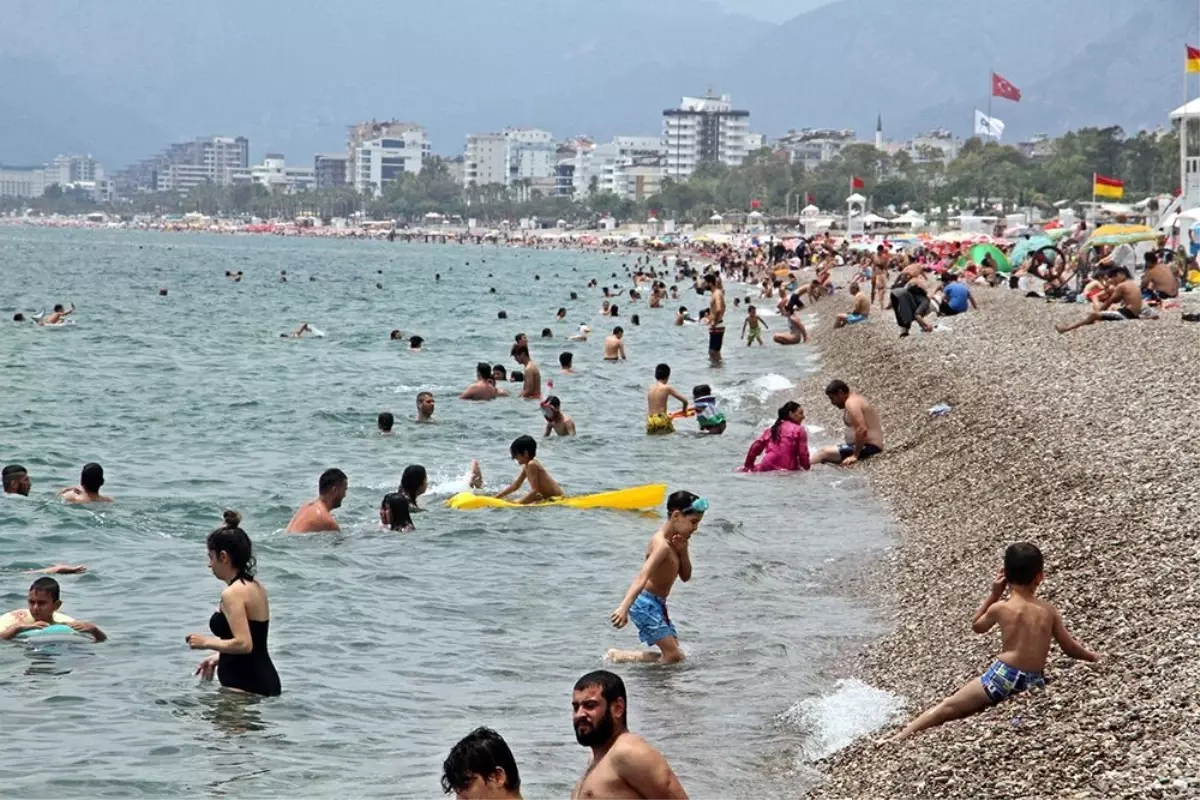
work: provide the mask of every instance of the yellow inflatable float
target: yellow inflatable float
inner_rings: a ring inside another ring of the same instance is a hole
[[[485,508],[527,508],[551,506],[563,506],[580,509],[593,509],[598,508],[624,510],[647,510],[656,508],[665,501],[667,486],[663,484],[652,484],[594,494],[560,498],[524,505],[504,499],[477,495],[471,492],[460,492],[447,500],[445,505],[458,510],[473,510]]]

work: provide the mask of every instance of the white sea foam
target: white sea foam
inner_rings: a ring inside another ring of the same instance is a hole
[[[889,692],[871,686],[857,679],[842,679],[837,682],[831,694],[801,700],[779,716],[780,721],[795,727],[805,735],[801,748],[804,758],[813,761],[826,757],[849,745],[856,739],[899,719],[904,704],[902,698]]]
[[[784,376],[774,373],[769,373],[754,380],[752,385],[756,388],[762,400],[772,393],[794,388],[795,384]]]

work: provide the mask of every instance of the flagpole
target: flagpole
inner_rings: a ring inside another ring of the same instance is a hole
[[[994,64],[989,70],[988,89],[988,107],[987,115],[989,119],[988,128],[989,134],[992,130],[991,120],[992,118],[992,103],[994,92]]]

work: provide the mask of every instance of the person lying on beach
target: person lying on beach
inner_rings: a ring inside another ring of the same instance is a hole
[[[848,289],[853,299],[853,307],[851,312],[846,314],[838,314],[835,319],[835,328],[841,328],[847,325],[855,324],[866,321],[869,315],[871,305],[870,298],[862,292],[858,283],[852,283]]]
[[[605,656],[614,663],[629,662],[648,662],[677,663],[684,660],[684,654],[679,646],[676,628],[670,621],[666,603],[676,578],[687,583],[693,574],[688,544],[708,508],[708,502],[687,491],[675,491],[667,499],[667,518],[653,535],[648,545],[643,565],[610,619],[615,628],[623,628],[631,618],[638,630],[639,640],[648,646],[657,647],[660,652],[609,650]]]
[[[812,460],[815,465],[824,463],[848,466],[882,452],[883,440],[881,423],[877,412],[863,396],[850,390],[847,384],[839,379],[829,383],[825,391],[832,405],[842,410],[846,444],[820,449]]]
[[[510,395],[506,390],[496,386],[493,367],[485,362],[478,362],[477,367],[477,379],[460,394],[459,399],[475,401],[489,401],[502,396]]]
[[[340,527],[332,515],[332,511],[340,506],[348,491],[348,479],[344,472],[336,468],[330,468],[321,474],[318,485],[319,496],[298,509],[286,528],[287,533],[339,532]]]
[[[1055,326],[1056,331],[1061,334],[1101,321],[1118,321],[1139,319],[1143,306],[1143,297],[1140,287],[1132,281],[1130,274],[1124,267],[1112,267],[1107,272],[1110,282],[1099,311],[1092,311],[1080,321],[1067,325],[1060,324]]]
[[[97,463],[88,463],[82,468],[79,485],[60,490],[57,495],[67,503],[74,504],[85,504],[97,502],[113,502],[112,498],[100,494],[100,490],[105,481],[103,467]]]
[[[604,353],[603,357],[605,361],[614,362],[620,360],[626,360],[626,354],[623,341],[624,329],[620,326],[616,326],[613,330],[612,334],[606,337],[604,344]]]
[[[775,423],[761,434],[748,451],[740,471],[753,472],[810,470],[811,466],[806,430],[803,426],[804,412],[801,406],[792,400],[779,407]],[[761,462],[756,463],[758,458],[766,452]]]
[[[74,619],[58,612],[62,605],[59,583],[52,578],[42,577],[35,580],[30,587],[27,596],[28,609],[18,609],[0,616],[0,640],[11,640],[20,633],[32,630],[39,630],[55,624],[66,625],[78,632],[91,636],[96,643],[104,642],[107,638],[106,634],[93,623]]]
[[[561,411],[561,400],[556,396],[551,394],[541,405],[541,409],[546,422],[544,437],[549,437],[552,432],[562,436],[568,436],[575,435],[576,431],[575,424],[572,418]]]
[[[661,363],[656,366],[655,375],[655,384],[651,385],[647,393],[647,411],[646,430],[647,434],[658,434],[673,433],[675,429],[671,417],[668,413],[668,400],[673,397],[682,403],[681,415],[686,415],[690,402],[677,390],[669,385],[671,370],[669,365]]]
[[[1100,656],[1079,644],[1066,630],[1060,614],[1053,605],[1036,597],[1036,590],[1045,577],[1043,555],[1035,545],[1022,542],[1009,545],[1004,553],[1004,566],[993,583],[989,593],[973,616],[972,628],[976,634],[985,634],[998,624],[1002,633],[1002,652],[981,677],[970,681],[949,697],[911,722],[894,738],[898,742],[922,730],[971,715],[1029,688],[1044,688],[1045,682],[1043,674],[1052,639],[1057,641],[1065,654],[1076,659],[1092,662],[1099,661]],[[1009,593],[1008,601],[1001,600],[1007,586]]]
[[[525,482],[529,481],[529,492],[517,502],[523,505],[564,496],[563,490],[546,469],[536,458],[537,442],[532,437],[525,435],[514,440],[510,447],[510,455],[522,468],[514,482],[496,495],[497,498],[503,498],[519,490]]]

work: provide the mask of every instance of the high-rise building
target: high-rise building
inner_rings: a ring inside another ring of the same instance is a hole
[[[704,97],[683,97],[679,107],[663,110],[664,122],[662,142],[666,149],[666,176],[679,180],[689,177],[700,163],[717,162],[733,166],[740,165],[747,155],[747,142],[749,111],[733,109],[729,95],[714,96],[710,94]]]
[[[381,122],[371,120],[350,127],[347,145],[347,180],[360,192],[369,190],[381,195],[385,185],[398,179],[402,173],[419,174],[425,159],[431,155],[431,148],[425,128],[417,124],[392,120]]]
[[[104,171],[102,166],[90,155],[60,155],[46,165],[46,180],[47,186],[56,183],[62,186],[79,183],[93,183],[104,178]]]
[[[277,153],[268,153],[261,164],[234,170],[232,178],[234,184],[254,183],[273,191],[281,191],[290,193],[314,189],[315,183],[315,167],[287,167],[284,155]]]
[[[507,185],[507,140],[504,133],[485,133],[468,135],[464,156],[464,167],[463,182],[465,187],[480,186],[494,184]]]
[[[792,130],[778,140],[779,147],[788,152],[792,164],[801,164],[808,170],[815,169],[818,165],[834,160],[846,146],[855,143],[855,131],[851,129],[818,129],[806,128],[798,131]]]
[[[346,154],[314,154],[314,176],[315,188],[319,190],[339,187],[347,185],[347,166],[348,160]]]
[[[519,187],[523,190],[536,188],[548,194],[556,192],[558,158],[557,148],[549,131],[533,128],[506,128],[503,132],[468,135],[464,158],[464,186],[481,186],[491,184],[502,184],[508,187]]]
[[[641,200],[659,193],[665,173],[667,149],[658,136],[615,136],[611,142],[598,145],[576,148],[571,173],[574,196],[582,198],[594,193],[610,192],[623,199]]]
[[[41,197],[48,185],[45,181],[45,168],[41,166],[10,166],[0,165],[0,197],[21,197],[32,198]]]
[[[199,184],[208,183],[227,185],[232,184],[235,171],[249,167],[248,141],[246,137],[213,136],[170,145],[165,151],[124,169],[112,176],[117,190],[124,193],[139,191],[169,191],[185,193]]]

